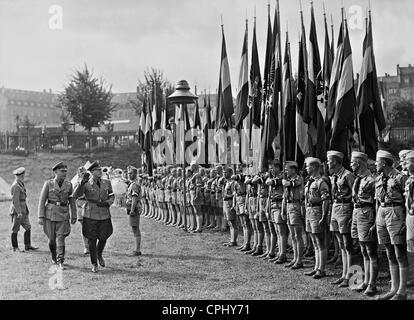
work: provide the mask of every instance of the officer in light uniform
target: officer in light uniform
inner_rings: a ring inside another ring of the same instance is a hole
[[[406,235],[406,223],[405,200],[404,196],[405,186],[408,176],[393,168],[393,158],[392,154],[386,151],[380,150],[377,154],[376,164],[379,175],[376,179],[375,186],[375,195],[377,210],[376,225],[379,244],[385,245],[389,264],[391,279],[391,288],[388,292],[378,297],[379,300],[386,300],[390,299],[397,300],[404,300],[407,298],[406,291],[406,287],[408,275],[408,265]]]
[[[303,268],[302,257],[303,259],[304,244],[303,240],[304,228],[304,218],[303,214],[304,184],[303,178],[298,173],[298,166],[296,162],[291,161],[287,161],[285,167],[288,176],[282,182],[284,189],[284,198],[287,215],[287,220],[292,240],[292,244],[294,255],[292,261],[285,266],[292,269],[299,269]]]
[[[344,168],[342,164],[344,157],[343,153],[336,151],[328,151],[327,155],[328,161],[328,166],[331,173],[331,192],[333,200],[331,220],[330,225],[330,229],[335,235],[338,241],[341,251],[343,268],[342,269],[342,276],[331,284],[341,287],[348,287],[351,274],[350,269],[352,265],[351,257],[352,259],[353,246],[351,234],[352,216],[353,211],[352,196],[352,190],[355,179],[354,175],[349,171]]]
[[[58,264],[61,269],[64,269],[65,247],[65,239],[70,233],[71,229],[70,224],[75,224],[77,220],[77,212],[75,200],[72,198],[73,188],[70,182],[66,181],[67,167],[62,161],[52,167],[55,177],[45,182],[39,197],[38,216],[38,223],[43,226],[43,230],[49,240],[49,247],[51,254],[53,263]]]
[[[406,209],[407,215],[406,219],[407,237],[407,246],[408,256],[411,272],[414,272],[414,267],[411,262],[414,261],[414,151],[411,151],[406,155],[405,159],[409,176],[405,186]],[[414,284],[414,279],[412,279],[407,282],[407,287],[412,287]]]
[[[352,193],[354,206],[351,232],[354,239],[359,239],[359,242],[364,261],[364,282],[357,287],[355,291],[362,292],[368,296],[374,296],[377,292],[376,283],[379,267],[377,253],[377,240],[375,228],[375,219],[376,215],[375,206],[375,178],[368,169],[367,165],[368,157],[366,154],[359,152],[353,152],[351,159],[351,167],[356,177],[354,184]]]
[[[305,188],[306,223],[306,231],[310,234],[313,244],[315,252],[315,266],[313,270],[304,274],[308,276],[311,276],[315,279],[320,279],[326,276],[326,271],[327,251],[325,239],[325,229],[327,226],[327,221],[330,197],[330,191],[327,182],[321,175],[321,161],[317,158],[308,158],[305,160],[307,172],[310,176]]]
[[[132,230],[135,240],[135,248],[129,256],[141,256],[141,241],[140,220],[140,216],[142,212],[142,205],[141,201],[142,195],[142,189],[141,185],[142,179],[137,177],[137,169],[133,167],[128,167],[128,177],[130,182],[127,193],[126,205],[127,207],[127,213],[129,216],[129,225],[131,226]]]
[[[90,257],[92,265],[92,272],[96,273],[98,269],[97,260],[102,267],[105,267],[105,262],[102,255],[107,239],[113,234],[113,228],[111,219],[110,208],[114,201],[114,196],[111,183],[110,181],[101,179],[102,174],[99,162],[95,161],[86,169],[93,175],[90,178],[88,173],[84,173],[82,179],[73,192],[73,197],[76,199],[84,195],[87,202],[85,206],[82,230],[84,236],[88,238],[89,244]]]
[[[25,251],[33,250],[37,250],[38,248],[31,245],[31,224],[29,218],[29,212],[26,201],[27,195],[25,185],[24,186],[25,168],[21,167],[13,171],[13,173],[15,176],[15,180],[11,186],[11,190],[12,202],[10,208],[10,212],[12,223],[11,244],[12,242],[13,251],[19,251],[18,242],[18,232],[21,225],[24,229],[24,241]]]

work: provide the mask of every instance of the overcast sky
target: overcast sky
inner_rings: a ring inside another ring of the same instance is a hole
[[[220,14],[223,15],[233,90],[234,96],[236,91],[246,14],[249,20],[249,58],[250,62],[254,9],[256,5],[258,45],[262,71],[264,58],[267,24],[267,0],[87,0],[0,0],[0,86],[31,90],[50,89],[61,92],[72,71],[86,63],[94,71],[95,76],[101,76],[113,87],[113,92],[130,92],[135,90],[138,79],[143,79],[143,71],[148,65],[163,70],[166,77],[174,83],[181,79],[187,79],[193,89],[195,82],[199,89],[210,89],[213,93],[218,84],[218,73],[220,62],[221,43]],[[379,76],[387,73],[396,74],[396,64],[404,66],[414,62],[413,54],[414,6],[411,0],[372,0],[374,44]],[[280,0],[281,22],[284,43],[286,28],[288,24],[294,70],[297,64],[297,51],[300,27],[299,0]],[[350,33],[353,52],[354,72],[360,72],[364,29],[352,28]],[[323,16],[323,0],[314,0],[320,52],[322,58],[324,49]],[[59,5],[63,10],[63,28],[59,30],[50,30],[49,19],[53,16],[48,12],[51,5]],[[326,4],[329,21],[332,13],[334,21],[335,38],[338,34],[341,0],[329,0]],[[348,18],[357,17],[350,9],[354,5],[361,6],[364,18],[368,0],[343,0]],[[310,13],[310,1],[302,1],[306,32],[309,37]],[[272,21],[275,0],[270,0]]]

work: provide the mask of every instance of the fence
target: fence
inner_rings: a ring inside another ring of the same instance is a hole
[[[396,140],[403,143],[410,143],[414,142],[414,127],[403,127],[399,128],[392,128],[390,132],[390,138],[394,140]]]
[[[92,132],[91,135],[83,132],[52,133],[48,134],[37,134],[24,133],[20,134],[14,133],[0,133],[0,152],[13,152],[17,151],[34,152],[42,151],[59,152],[71,151],[72,152],[80,152],[95,151],[99,149],[120,149],[133,147],[138,145],[138,133],[135,131],[124,131],[120,132]]]

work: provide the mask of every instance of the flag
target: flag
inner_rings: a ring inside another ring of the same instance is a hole
[[[328,99],[326,107],[325,126],[329,146],[332,135],[332,120],[334,116],[336,105],[336,99],[338,83],[341,72],[342,66],[341,62],[343,53],[343,23],[341,23],[339,32],[338,39],[336,54],[334,57],[329,85]]]
[[[283,123],[284,131],[284,147],[285,159],[288,161],[295,161],[296,145],[296,128],[295,124],[296,114],[296,110],[293,91],[292,80],[291,58],[290,49],[289,38],[287,33],[286,38],[285,51],[283,67],[283,98],[282,105],[284,118],[282,119]]]
[[[193,128],[196,129],[201,129],[201,120],[200,116],[199,107],[198,101],[196,101],[195,106],[195,112]]]
[[[152,119],[150,110],[146,110],[146,120],[144,134],[144,146],[143,150],[144,150],[147,168],[147,171],[150,176],[152,176],[153,159],[152,158]]]
[[[267,89],[265,87],[264,105],[265,115],[262,136],[260,163],[261,170],[267,169],[268,162],[275,158],[274,142],[279,128],[278,118],[279,104],[279,94],[281,90],[281,86],[280,82],[281,76],[280,45],[280,28],[278,18],[279,13],[277,7],[275,11],[273,32],[270,46],[271,50],[270,62],[271,62],[269,71],[267,70],[268,74],[267,79],[268,82]]]
[[[329,148],[329,140],[331,133],[331,124],[327,125],[327,111],[328,105],[330,84],[330,80],[332,72],[334,56],[333,43],[333,25],[332,28],[332,41],[330,44],[327,22],[326,18],[326,14],[324,14],[325,32],[325,49],[324,53],[323,74],[323,87],[324,93],[323,97],[325,106],[323,114],[325,125],[326,147]]]
[[[352,54],[347,24],[345,20],[344,27],[344,39],[341,63],[342,67],[337,89],[336,106],[332,123],[332,135],[330,145],[331,149],[342,152],[348,159],[348,147],[349,131],[353,124],[355,117],[356,98],[355,94],[353,73]]]
[[[238,90],[237,97],[237,101],[235,113],[235,126],[238,131],[241,128],[243,121],[249,113],[248,100],[249,91],[248,74],[248,23],[246,19],[246,27],[242,50],[241,61],[239,76]]]
[[[264,126],[265,117],[266,113],[266,105],[269,93],[270,93],[271,80],[270,78],[273,48],[273,44],[272,37],[273,37],[272,30],[270,15],[270,3],[268,6],[268,26],[267,31],[266,52],[264,70],[264,75],[263,97],[261,111],[261,125]]]
[[[156,130],[161,128],[160,109],[158,104],[157,89],[156,83],[153,87],[152,96],[152,127],[155,131]]]
[[[385,119],[381,103],[379,88],[377,77],[375,58],[373,48],[372,23],[370,15],[363,47],[363,61],[359,80],[358,91],[358,98],[357,102],[358,116],[362,144],[366,153],[370,159],[375,159],[376,153],[378,150],[378,139],[379,133],[385,129],[386,125]]]
[[[227,56],[226,47],[225,37],[224,32],[224,28],[222,28],[222,46],[221,61],[219,82],[218,97],[217,102],[216,125],[216,129],[225,128],[225,129],[231,127],[231,118],[234,112],[232,92],[231,85],[229,65]]]
[[[311,9],[311,22],[309,38],[308,63],[308,69],[307,88],[305,98],[303,117],[304,121],[309,125],[309,132],[311,140],[312,154],[323,161],[325,161],[326,155],[325,128],[323,117],[325,110],[324,103],[320,101],[323,99],[323,81],[321,64],[316,29],[314,14],[314,9],[312,4]]]
[[[209,152],[208,154],[209,147],[208,130],[212,128],[211,117],[211,112],[210,93],[208,97],[208,103],[206,100],[206,95],[205,93],[204,101],[204,105],[205,115],[204,119],[205,119],[203,131],[204,135],[204,143],[205,141],[204,148],[204,154],[205,164],[208,164],[208,160]]]
[[[308,132],[308,125],[304,122],[303,117],[305,98],[306,93],[307,71],[307,60],[306,37],[305,30],[303,22],[303,16],[301,12],[302,27],[301,38],[299,43],[298,74],[297,84],[296,107],[296,133],[297,145],[295,159],[299,166],[301,167],[304,160],[304,156],[309,156],[310,154]]]
[[[140,145],[142,150],[143,150],[144,144],[144,136],[146,121],[146,99],[146,95],[145,95],[140,117],[138,141]]]
[[[261,120],[261,112],[262,90],[263,90],[261,76],[257,45],[256,34],[256,20],[255,18],[253,32],[252,52],[252,56],[250,74],[250,92],[249,97],[251,117],[251,127],[259,128]]]

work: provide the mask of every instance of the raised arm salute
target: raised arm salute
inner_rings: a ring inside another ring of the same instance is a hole
[[[92,266],[92,272],[98,272],[97,259],[102,267],[105,267],[105,262],[102,255],[107,239],[113,234],[113,229],[109,207],[113,204],[114,196],[112,189],[111,182],[108,180],[101,179],[102,174],[99,162],[95,161],[86,169],[91,172],[92,176],[90,178],[88,173],[84,173],[81,181],[75,188],[73,195],[75,199],[85,195],[86,201],[82,230],[84,236],[88,238],[89,244],[90,255]]]

